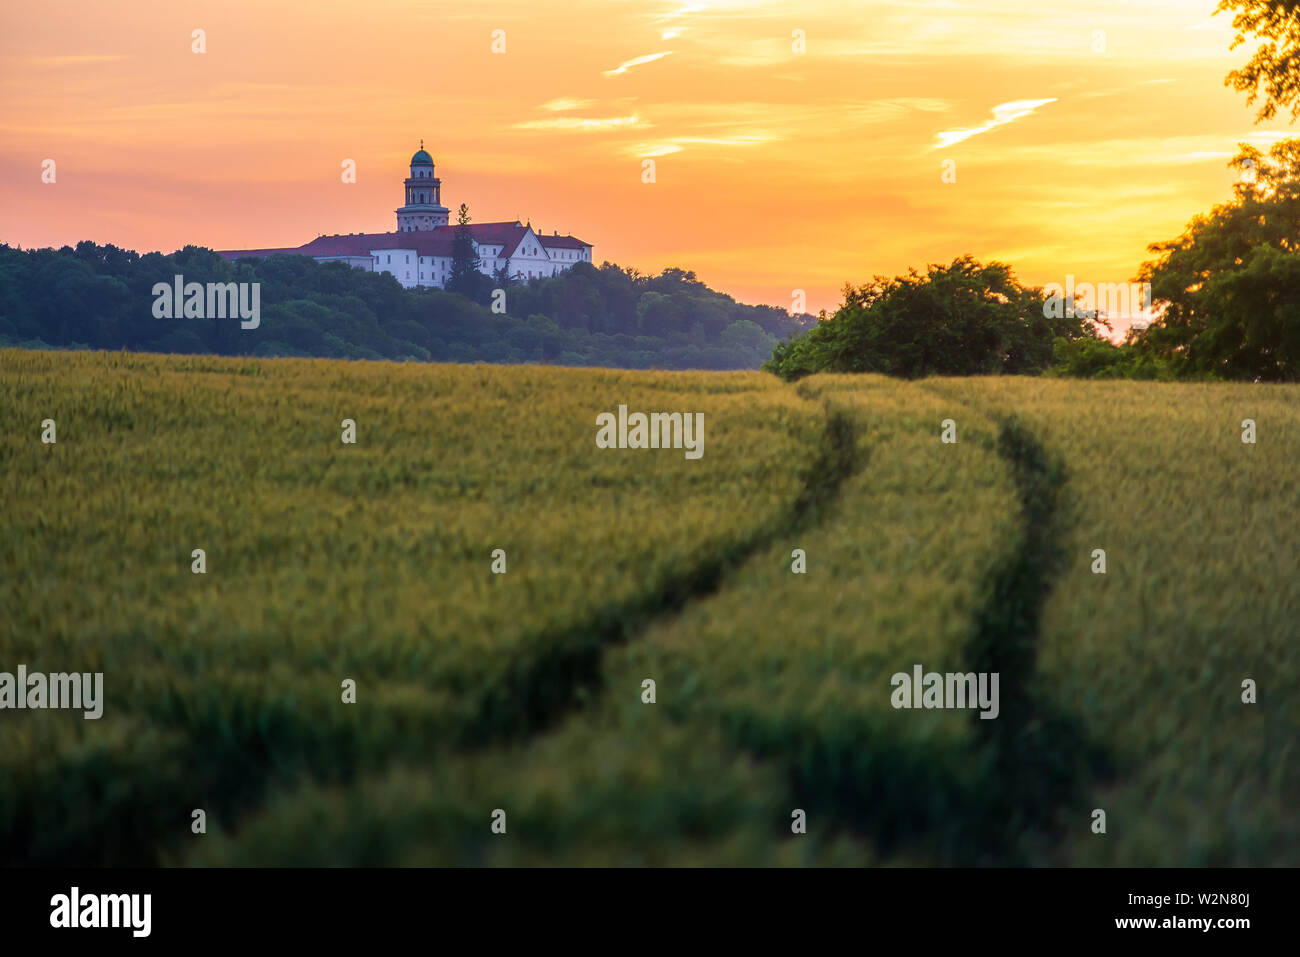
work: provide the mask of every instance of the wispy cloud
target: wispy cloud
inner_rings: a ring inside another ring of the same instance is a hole
[[[640,144],[628,147],[624,152],[641,157],[653,157],[683,151],[684,144],[695,145],[707,145],[729,147],[742,147],[759,145],[773,141],[774,137],[766,134],[750,134],[725,137],[675,137],[672,141],[652,144]]]
[[[723,129],[730,131],[742,126],[744,132],[777,130],[794,138],[807,138],[814,129],[826,135],[838,135],[847,130],[904,120],[917,113],[941,112],[951,110],[951,104],[944,100],[922,97],[898,97],[886,99],[865,100],[836,98],[814,103],[799,98],[786,103],[773,100],[745,101],[690,101],[662,102],[652,107],[656,121],[686,134]]]
[[[1225,160],[1230,158],[1234,155],[1231,151],[1196,150],[1168,155],[1166,161],[1170,164],[1193,164],[1213,160]]]
[[[1244,141],[1264,144],[1270,146],[1281,140],[1288,139],[1296,134],[1286,131],[1278,131],[1254,130],[1244,135]]]
[[[601,118],[559,117],[521,122],[513,125],[517,129],[540,130],[556,130],[586,132],[592,132],[610,129],[633,127],[645,127],[651,125],[641,120],[636,114],[630,116]]]
[[[1056,97],[1046,99],[1013,101],[995,106],[992,111],[993,118],[980,126],[941,132],[937,135],[936,149],[952,145],[1029,115],[1042,106],[1056,101]]]
[[[659,60],[669,55],[673,51],[665,51],[639,57],[626,61],[615,68],[603,72],[607,76],[611,76],[626,73],[630,68]]]
[[[1031,165],[1052,162],[1055,168],[1070,167],[1095,171],[1126,170],[1135,177],[1147,170],[1157,170],[1184,165],[1208,164],[1222,168],[1223,161],[1235,154],[1235,146],[1241,141],[1252,141],[1262,146],[1271,142],[1264,131],[1250,131],[1243,135],[1202,134],[1183,136],[1144,136],[1103,139],[1081,136],[1076,140],[1022,143],[999,150],[998,162]],[[1152,184],[1144,180],[1142,190],[1151,190]],[[1271,134],[1281,139],[1286,134]]]
[[[581,99],[566,97],[561,97],[549,101],[541,105],[541,109],[557,112],[574,110],[585,108],[597,102],[592,99]]]
[[[690,14],[706,11],[708,8],[708,4],[684,2],[678,9],[661,14],[656,15],[652,18],[657,22],[663,22],[681,18]]]
[[[679,152],[683,149],[677,144],[642,144],[628,148],[625,152],[638,157],[656,157]]]

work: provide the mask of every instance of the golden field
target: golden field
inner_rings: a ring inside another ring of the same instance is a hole
[[[762,373],[687,373],[0,351],[0,571],[0,671],[104,672],[104,713],[0,710],[0,843],[6,863],[107,863],[1296,864],[1300,721],[1300,488],[1300,387],[987,378],[904,381],[827,375],[790,386]],[[917,664],[938,672],[999,671],[1001,714],[893,708],[890,677]],[[704,452],[596,448],[596,416],[623,405],[633,410],[704,413]],[[1258,702],[1242,703],[1242,680],[1258,682]],[[494,809],[507,811],[507,833],[489,830]],[[1106,810],[1107,833],[1092,833],[1092,810]],[[1106,549],[1107,574],[1093,574],[1094,548]],[[942,420],[954,420],[958,442],[940,442]],[[1244,418],[1257,422],[1257,442],[1240,441]],[[194,548],[206,550],[206,574],[191,572]],[[356,444],[339,440],[345,418],[356,421]],[[41,442],[44,419],[56,420],[57,442]],[[209,830],[192,833],[192,810],[202,808]],[[806,813],[807,833],[791,833],[793,810]],[[806,574],[792,574],[793,549],[806,554]]]

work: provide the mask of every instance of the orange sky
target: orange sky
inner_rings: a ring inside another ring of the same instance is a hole
[[[0,14],[0,242],[31,247],[94,240],[142,250],[172,250],[190,242],[222,249],[297,245],[323,233],[393,230],[408,158],[422,136],[442,178],[444,206],[468,202],[475,222],[518,218],[595,243],[595,258],[652,271],[675,264],[742,300],[790,307],[793,289],[806,290],[809,311],[837,304],[841,285],[967,254],[1009,261],[1027,283],[1129,281],[1149,242],[1176,236],[1191,215],[1229,197],[1227,160],[1243,139],[1263,146],[1292,129],[1282,120],[1257,126],[1243,96],[1223,87],[1223,75],[1249,57],[1248,47],[1229,52],[1230,25],[1211,0],[1074,0],[1070,2],[845,0],[670,2],[638,0],[465,0],[458,2],[279,0],[5,3]],[[656,157],[656,183],[642,183],[642,158]],[[57,161],[57,183],[40,183],[41,162]],[[357,163],[357,184],[340,182],[345,158]],[[190,51],[195,28],[206,30],[207,53]],[[491,52],[493,30],[505,30],[505,53]],[[957,183],[940,180],[946,159],[955,160]],[[792,50],[796,29],[806,36],[806,53]]]

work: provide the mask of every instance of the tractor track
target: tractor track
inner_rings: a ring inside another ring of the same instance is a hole
[[[896,740],[865,724],[849,735],[808,724],[775,741],[740,732],[734,738],[739,749],[787,769],[793,796],[825,817],[829,829],[869,840],[882,856],[909,846],[929,853],[943,864],[1021,866],[1051,847],[1061,811],[1074,803],[1088,777],[1109,774],[1108,758],[1088,743],[1078,721],[1058,709],[1040,687],[1036,663],[1042,612],[1063,563],[1065,470],[1021,421],[1007,417],[991,445],[1013,480],[1018,507],[1014,544],[990,574],[960,657],[968,670],[1000,673],[1002,705],[999,719],[982,722],[974,712],[976,758],[959,774],[941,752]],[[526,741],[586,706],[603,687],[602,662],[605,651],[637,638],[653,625],[718,592],[748,561],[783,537],[799,534],[822,523],[846,481],[866,466],[869,450],[862,447],[852,417],[826,401],[826,423],[817,455],[794,502],[779,519],[631,601],[604,608],[581,624],[536,635],[478,702],[477,717],[458,744],[467,749]]]
[[[850,417],[826,404],[826,423],[815,460],[805,472],[801,491],[783,514],[717,554],[708,557],[631,600],[602,608],[580,624],[543,632],[522,643],[525,651],[510,661],[504,673],[482,697],[460,744],[470,748],[525,739],[551,728],[566,715],[578,710],[603,687],[602,662],[605,651],[634,639],[654,623],[680,613],[685,606],[715,594],[738,569],[781,538],[798,534],[821,522],[844,482],[867,464]]]

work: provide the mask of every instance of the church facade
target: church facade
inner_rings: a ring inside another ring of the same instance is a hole
[[[283,254],[310,256],[319,262],[342,262],[361,270],[390,273],[406,288],[430,287],[443,288],[451,273],[455,227],[449,220],[449,210],[441,204],[441,181],[435,174],[433,159],[421,146],[410,161],[410,175],[405,181],[405,204],[396,210],[397,231],[388,233],[362,233],[321,236],[299,247],[218,251],[227,260]],[[592,244],[553,232],[549,235],[517,221],[468,225],[481,273],[494,277],[504,270],[512,279],[521,280],[554,276],[581,262],[592,263]]]

